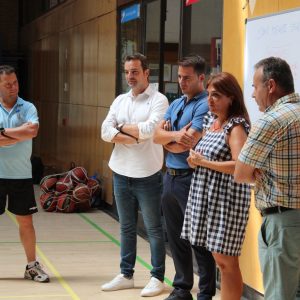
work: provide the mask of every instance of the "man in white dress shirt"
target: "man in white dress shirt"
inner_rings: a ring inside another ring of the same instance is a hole
[[[101,134],[103,140],[115,144],[108,166],[113,170],[113,178],[114,194],[118,212],[121,229],[121,259],[120,266],[121,272],[111,281],[102,286],[102,291],[111,291],[134,288],[134,281],[133,276],[136,257],[137,231],[136,233],[138,209],[140,207],[148,237],[150,243],[152,268],[150,281],[141,292],[141,296],[156,296],[164,290],[165,256],[165,250],[163,233],[161,221],[161,206],[160,202],[162,189],[162,177],[161,170],[163,162],[163,147],[153,143],[153,136],[156,125],[163,119],[164,114],[168,107],[168,101],[166,97],[154,89],[149,83],[149,70],[145,56],[138,53],[126,57],[124,65],[126,81],[131,89],[128,93],[119,95],[112,104],[108,114],[102,125]]]

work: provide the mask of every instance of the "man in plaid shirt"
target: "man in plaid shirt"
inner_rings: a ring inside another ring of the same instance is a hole
[[[237,182],[255,183],[255,196],[256,206],[263,216],[263,221],[259,235],[259,249],[260,261],[263,277],[266,300],[288,300],[299,299],[296,295],[300,280],[300,99],[299,94],[294,93],[293,75],[287,62],[279,58],[269,57],[258,62],[255,66],[255,73],[253,79],[253,97],[257,103],[260,111],[264,112],[261,118],[255,123],[241,152],[236,165],[234,177]]]

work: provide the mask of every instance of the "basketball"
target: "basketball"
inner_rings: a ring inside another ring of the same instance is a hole
[[[57,178],[55,177],[44,177],[41,182],[40,185],[41,189],[43,193],[46,193],[50,191],[55,189],[56,181],[57,183]]]
[[[56,190],[57,194],[59,194],[67,192],[73,188],[73,183],[70,175],[67,175],[57,180],[56,185]]]
[[[80,203],[78,202],[83,202],[90,201],[92,194],[92,193],[88,186],[82,183],[80,183],[74,188],[73,193],[73,197],[74,201]]]
[[[78,203],[74,204],[76,205],[76,211],[79,212],[85,212],[91,209],[91,206],[90,201],[87,201]]]
[[[92,195],[92,196],[96,196],[97,195],[100,193],[100,186],[98,181],[92,178],[89,178],[86,184],[87,184],[87,185],[91,191]]]
[[[76,167],[70,171],[71,177],[74,182],[79,183],[86,183],[88,179],[87,172],[83,167]]]
[[[48,212],[52,212],[56,210],[57,200],[57,199],[54,194],[54,192],[48,192],[46,193],[41,195],[40,198],[40,202],[41,206],[44,210]]]
[[[72,197],[70,194],[64,193],[60,195],[59,195],[57,199],[57,204],[56,209],[57,207],[57,212],[67,213],[71,213],[75,211],[75,203],[72,199]]]

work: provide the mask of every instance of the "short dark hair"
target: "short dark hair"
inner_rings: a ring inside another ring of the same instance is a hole
[[[182,67],[193,67],[194,70],[197,75],[205,74],[206,67],[206,63],[204,58],[198,55],[192,54],[189,55],[179,60],[178,65]]]
[[[207,88],[211,85],[219,92],[224,95],[232,99],[232,104],[229,109],[227,118],[237,117],[241,117],[245,118],[250,125],[250,121],[247,109],[245,104],[242,90],[236,78],[231,74],[227,72],[221,72],[210,76],[208,80],[206,88]]]
[[[277,83],[282,90],[284,92],[288,94],[290,93],[294,93],[294,82],[292,73],[289,64],[284,60],[278,57],[269,57],[259,61],[259,62],[255,64],[255,68],[256,70],[260,68],[262,68],[263,72],[263,81],[268,81],[266,80],[272,79]]]
[[[125,58],[124,63],[132,60],[139,60],[141,62],[141,66],[144,71],[148,69],[149,69],[148,63],[147,61],[147,57],[144,55],[140,53],[136,53],[132,55],[127,55]]]
[[[0,75],[4,74],[8,74],[8,75],[13,73],[17,73],[16,72],[15,68],[9,65],[0,65]]]

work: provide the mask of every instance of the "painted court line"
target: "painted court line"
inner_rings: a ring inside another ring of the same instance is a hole
[[[118,240],[94,222],[84,214],[80,213],[78,215],[82,218],[88,223],[100,232],[105,236],[112,242],[119,247],[120,247],[120,243],[119,240]],[[151,271],[152,269],[152,267],[145,261],[141,258],[142,257],[137,256],[136,260],[142,265],[146,268]],[[165,283],[172,287],[172,281],[166,277],[164,277],[164,278]]]
[[[14,296],[0,296],[0,299],[24,299],[28,298],[27,299],[39,298],[43,297],[41,298],[49,298],[66,297],[71,297],[70,295],[60,294],[56,294],[51,295],[30,295]]]
[[[77,295],[69,285],[63,278],[54,266],[49,260],[46,256],[38,246],[36,246],[36,250],[38,255],[43,261],[47,267],[54,275],[62,286],[68,293],[73,300],[80,300],[79,296]],[[18,226],[15,216],[8,211],[6,209],[6,213],[14,223]]]
[[[108,240],[102,241],[100,240],[96,241],[98,240],[90,241],[92,240],[88,240],[86,241],[37,241],[37,244],[78,244],[95,243],[111,243],[111,241],[106,241]],[[0,241],[0,244],[21,244],[21,242],[19,241]]]

